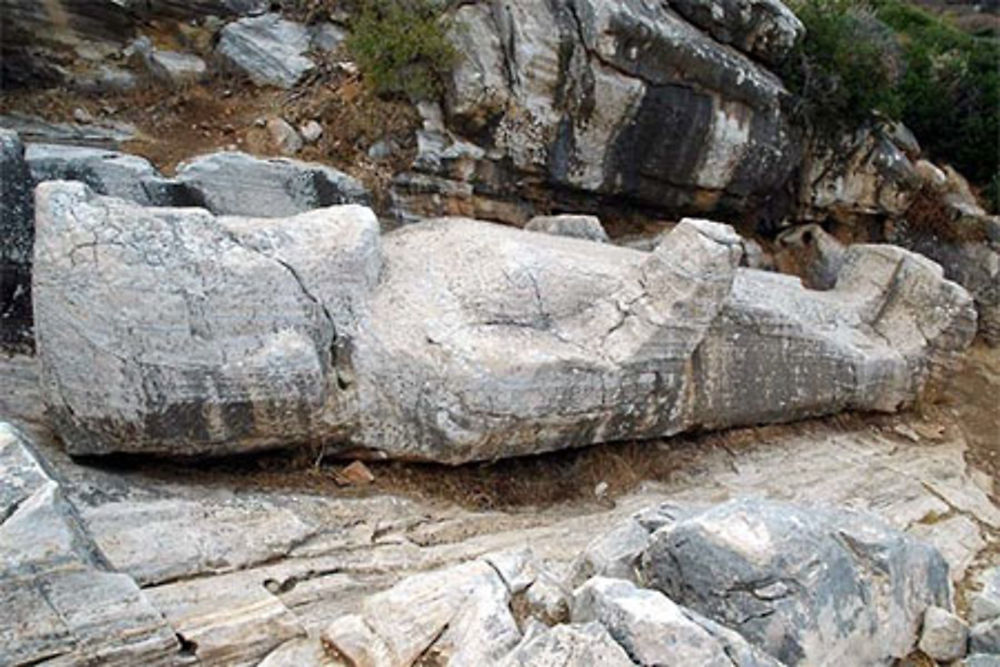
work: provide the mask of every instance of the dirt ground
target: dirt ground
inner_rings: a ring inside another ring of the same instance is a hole
[[[281,155],[263,125],[267,118],[279,116],[296,127],[314,119],[325,128],[319,140],[293,155],[297,159],[322,163],[339,169],[361,180],[374,193],[376,210],[384,208],[385,193],[393,174],[409,165],[415,152],[414,131],[420,119],[410,103],[378,98],[363,86],[357,75],[341,69],[333,55],[309,79],[292,90],[260,89],[233,75],[217,74],[204,82],[179,89],[148,82],[127,93],[96,95],[63,89],[6,91],[0,94],[0,113],[16,112],[39,117],[52,122],[74,122],[74,110],[83,109],[98,122],[128,122],[140,131],[137,138],[122,145],[121,150],[145,157],[166,175],[172,175],[180,161],[217,150],[238,150],[265,157]],[[367,155],[368,148],[379,140],[390,140],[397,148],[389,158],[378,162]]]

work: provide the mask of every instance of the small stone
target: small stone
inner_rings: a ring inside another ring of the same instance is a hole
[[[338,477],[344,480],[348,485],[357,486],[368,485],[374,483],[375,478],[368,467],[360,461],[354,461],[339,472]]]
[[[968,627],[964,621],[949,611],[940,607],[932,606],[925,611],[922,630],[918,648],[933,659],[942,662],[956,660],[964,656],[968,639]]]
[[[983,589],[970,596],[970,618],[973,623],[978,623],[1000,617],[1000,566],[985,571],[978,577]]]
[[[80,106],[73,111],[73,118],[78,122],[84,124],[89,124],[94,122],[94,118],[90,112]]]
[[[303,143],[302,139],[291,125],[286,121],[279,117],[272,117],[267,122],[266,126],[271,138],[273,142],[280,152],[286,155],[292,155],[298,152],[303,147]]]
[[[918,423],[913,426],[913,430],[922,438],[929,440],[936,441],[943,440],[945,433],[945,426],[938,424]]]
[[[1000,655],[1000,616],[991,620],[978,623],[973,626],[969,634],[969,653],[982,653]]]
[[[310,120],[300,127],[300,134],[305,143],[312,144],[319,140],[323,133],[323,127],[316,120]]]
[[[370,158],[377,161],[388,159],[393,154],[393,148],[390,142],[384,140],[380,140],[371,145],[368,150],[367,153]]]
[[[608,493],[609,487],[608,483],[605,481],[601,481],[595,486],[594,490],[594,494],[598,499],[602,499],[606,497]]]
[[[898,424],[893,427],[893,432],[900,436],[905,438],[913,442],[918,443],[920,442],[920,437],[918,433],[914,431],[911,427],[905,424]]]
[[[567,215],[537,216],[531,219],[525,226],[525,230],[589,240],[604,243],[609,242],[609,238],[598,217],[586,215]]]

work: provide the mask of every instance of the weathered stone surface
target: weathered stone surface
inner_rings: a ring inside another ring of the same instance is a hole
[[[357,664],[411,665],[421,655],[434,656],[443,663],[469,665],[494,663],[517,644],[521,636],[509,608],[510,592],[494,568],[484,561],[474,561],[447,569],[406,579],[391,589],[366,599],[360,615],[338,619],[323,633],[323,641],[332,650]]]
[[[576,238],[605,243],[609,242],[608,236],[599,219],[593,216],[579,215],[569,215],[538,216],[532,218],[524,228],[526,230]]]
[[[600,623],[592,622],[584,624],[557,625],[526,642],[506,656],[500,664],[504,667],[590,667],[597,665],[612,667],[630,667],[634,664],[621,646],[617,644],[604,627]]]
[[[660,592],[638,588],[626,581],[595,577],[574,592],[572,618],[574,622],[600,621],[638,665],[690,664],[711,667],[729,667],[732,663],[719,643],[706,631],[688,618],[678,606]]]
[[[75,180],[87,184],[95,193],[116,197],[145,205],[159,205],[163,203],[151,195],[145,183],[163,178],[149,161],[141,157],[104,149],[56,144],[31,144],[26,146],[25,157],[35,183],[54,180]]]
[[[940,662],[949,662],[964,657],[968,641],[969,629],[966,623],[948,610],[937,607],[930,607],[925,611],[918,648],[928,656]]]
[[[121,122],[108,122],[83,124],[71,123],[53,123],[40,118],[16,113],[0,115],[0,127],[16,131],[24,142],[41,143],[55,143],[111,149],[116,149],[124,142],[134,139],[136,135],[135,126]]]
[[[304,143],[302,138],[295,129],[286,121],[279,117],[273,117],[267,120],[266,128],[274,145],[278,148],[279,152],[285,155],[293,155],[303,148]]]
[[[207,65],[201,58],[195,55],[181,52],[158,50],[153,50],[146,59],[146,64],[152,76],[161,81],[172,85],[179,86],[196,82],[204,77],[207,72]]]
[[[887,246],[856,246],[847,251],[835,290],[811,293],[792,278],[737,268],[743,242],[729,227],[701,220],[683,220],[649,253],[460,219],[435,220],[395,231],[377,243],[374,215],[356,208],[313,211],[294,220],[215,218],[204,210],[145,210],[68,185],[49,185],[39,196],[40,261],[35,281],[48,401],[73,452],[144,451],[215,454],[306,440],[344,441],[378,455],[455,462],[525,454],[610,440],[667,436],[690,428],[791,420],[849,409],[893,411],[916,400],[929,376],[970,342],[975,317],[970,298],[924,258]],[[295,175],[300,165],[223,153],[183,167],[177,180],[201,193],[209,208],[249,207],[253,199],[227,200],[215,167],[232,159]]]
[[[979,578],[981,589],[970,596],[970,612],[971,620],[975,623],[993,618],[1000,617],[1000,565],[984,571]]]
[[[706,0],[674,0],[670,6],[697,26],[707,31],[715,39],[725,44],[729,44],[769,64],[778,64],[805,33],[805,29],[800,20],[779,0],[728,0],[721,2],[710,2]]]
[[[461,6],[455,13],[454,43],[468,57],[455,68],[445,98],[449,129],[500,149],[482,157],[486,165],[509,157],[518,176],[527,175],[561,187],[628,198],[679,212],[707,211],[724,202],[739,205],[770,198],[800,161],[798,140],[779,109],[785,91],[775,75],[734,49],[725,48],[665,6],[638,2],[603,3],[586,0],[566,0],[541,7],[532,2],[489,2]],[[780,3],[742,3],[730,22],[732,39],[759,53],[779,53],[802,27]],[[504,177],[505,170],[488,166],[476,172],[491,176],[477,184],[499,198],[517,199],[520,179]],[[490,133],[490,141],[482,141],[483,131]],[[700,13],[689,3],[692,15]]]
[[[577,586],[594,576],[611,577],[631,581],[637,581],[639,560],[648,543],[650,531],[635,520],[630,518],[592,541],[574,563],[571,583]]]
[[[216,219],[203,209],[145,209],[119,200],[97,197],[84,184],[57,182],[39,185],[34,289],[38,348],[53,415],[73,452],[107,452],[128,441],[132,450],[189,453],[240,451],[333,435],[345,425],[340,416],[348,399],[340,385],[350,383],[338,347],[352,335],[352,316],[377,278],[380,263],[377,221],[368,209],[347,207],[304,214],[291,223],[266,219]],[[146,370],[136,375],[133,362]]]
[[[974,654],[978,653],[1000,655],[1000,616],[989,620],[980,622],[971,627],[969,634],[969,652]]]
[[[960,667],[1000,667],[1000,655],[980,654],[975,654],[969,656],[964,660],[959,663]]]
[[[34,225],[33,181],[24,156],[24,147],[16,133],[8,130],[0,130],[0,348],[11,349],[30,344],[32,324],[31,299],[31,271]]]
[[[338,204],[367,204],[370,197],[366,189],[356,180],[340,171],[324,165],[279,158],[263,159],[237,152],[222,152],[201,156],[182,163],[177,170],[177,180],[200,195],[205,207],[219,215],[239,215],[259,217],[283,217]]]
[[[808,664],[820,660],[858,664],[879,664],[907,655],[914,646],[925,610],[931,606],[949,606],[950,596],[947,565],[935,549],[894,531],[872,517],[856,512],[808,509],[755,500],[730,502],[655,533],[643,558],[644,579],[673,600],[737,630],[752,643],[786,664]]]
[[[241,19],[226,26],[221,32],[216,52],[228,65],[244,73],[257,85],[291,88],[316,67],[314,62],[306,56],[311,44],[310,31],[303,25],[283,19],[279,13],[270,13],[260,16]]]
[[[174,633],[129,576],[109,572],[98,550],[91,541],[59,487],[24,436],[5,423],[0,423],[0,612],[0,657],[12,664],[33,663],[49,659],[54,664],[171,664],[180,647]]]

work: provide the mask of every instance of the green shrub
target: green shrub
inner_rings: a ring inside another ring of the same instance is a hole
[[[438,95],[441,91],[443,77],[455,63],[457,54],[447,35],[448,26],[442,14],[442,3],[431,0],[361,0],[358,4],[347,46],[356,60],[366,81],[381,95],[401,94],[414,99],[426,99]]]
[[[781,73],[786,84],[797,99],[795,111],[799,117],[819,132],[834,135],[857,126],[876,110],[890,117],[898,116],[900,103],[896,88],[902,67],[899,49],[891,32],[869,12],[850,0],[801,0],[790,5],[806,27],[806,37],[800,41],[783,65]]]
[[[887,118],[902,120],[917,136],[926,152],[934,159],[952,164],[995,202],[1000,159],[1000,39],[969,36],[944,19],[897,0],[799,0],[791,6],[806,26],[807,34],[782,66],[782,77],[797,100],[795,108],[808,127],[834,136],[857,125],[877,111]]]

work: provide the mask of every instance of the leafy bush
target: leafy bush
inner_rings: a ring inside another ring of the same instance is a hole
[[[799,0],[791,6],[806,26],[807,34],[782,67],[782,77],[797,99],[796,109],[809,127],[832,136],[858,125],[875,111],[888,118],[901,120],[916,134],[926,152],[934,159],[950,163],[995,200],[1000,166],[1000,39],[970,36],[943,19],[898,0],[874,0],[864,5],[861,0]]]
[[[806,27],[806,37],[801,40],[784,64],[781,73],[786,84],[797,97],[796,111],[800,118],[821,132],[831,134],[856,127],[876,110],[890,117],[898,116],[900,103],[896,88],[902,67],[899,49],[890,30],[870,13],[851,0],[801,0],[790,5]]]
[[[442,15],[442,3],[431,0],[360,0],[352,25],[352,32],[346,44],[356,60],[365,78],[380,95],[402,94],[415,99],[429,98],[441,93],[442,79],[454,64],[457,54],[446,34],[448,27]]]

